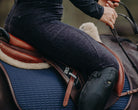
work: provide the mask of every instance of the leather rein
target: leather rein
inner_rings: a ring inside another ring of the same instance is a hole
[[[119,13],[117,14],[123,17],[129,21],[135,34],[138,34],[138,27],[131,13],[125,4],[121,2],[118,3],[123,6],[126,10],[128,14],[128,16],[127,16],[124,14]],[[131,58],[130,58],[126,51],[123,47],[119,39],[118,38],[119,35],[118,34],[116,29],[115,28],[113,29],[110,28],[110,29],[112,33],[114,38],[115,38],[123,52],[126,56],[129,61],[132,65],[132,66],[135,70],[137,73],[138,75],[138,70],[135,64],[135,62],[134,64]]]

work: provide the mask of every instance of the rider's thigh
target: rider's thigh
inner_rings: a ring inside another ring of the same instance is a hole
[[[40,25],[36,22],[30,22],[24,23],[24,25],[17,26],[18,24],[14,27],[12,34],[17,35],[22,39],[26,41],[32,45],[36,48],[46,57],[58,62],[59,61],[76,69],[83,73],[91,74],[93,71],[102,69],[106,67],[112,66],[118,69],[118,64],[114,56],[98,43],[91,37],[85,33],[78,29],[63,23],[59,21],[52,21],[50,22],[44,23]],[[27,26],[27,27],[24,26],[28,25]]]

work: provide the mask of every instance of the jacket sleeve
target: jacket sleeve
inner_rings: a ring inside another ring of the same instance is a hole
[[[104,10],[104,8],[96,2],[99,0],[70,0],[75,6],[88,15],[97,19],[100,19],[103,14]]]

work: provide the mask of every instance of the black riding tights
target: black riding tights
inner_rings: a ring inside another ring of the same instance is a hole
[[[5,24],[5,29],[9,32],[15,36],[20,38],[20,39],[24,40],[32,45],[40,51],[44,56],[49,58],[55,61],[59,61],[64,63],[78,70],[82,73],[88,75],[92,73],[93,71],[100,70],[107,67],[114,67],[118,70],[118,64],[114,56],[98,43],[92,38],[88,35],[80,30],[73,27],[60,22],[60,20],[53,20],[45,21],[45,19],[43,19],[43,15],[36,16],[32,14],[23,13],[25,14],[20,15],[19,11],[21,11],[22,10],[17,7],[13,7],[13,8],[8,17]]]

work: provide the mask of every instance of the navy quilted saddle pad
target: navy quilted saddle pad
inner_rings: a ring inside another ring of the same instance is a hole
[[[71,99],[69,99],[69,102],[67,107],[63,107],[62,105],[65,93],[66,87],[65,83],[64,82],[59,75],[52,67],[48,69],[36,70],[29,70],[17,68],[0,61],[0,63],[2,63],[6,70],[8,74],[13,90],[15,94],[15,97],[19,105],[22,109],[23,110],[75,110],[75,107]],[[112,110],[123,110],[127,104],[129,99],[129,96],[124,96],[126,97],[122,97],[109,109]],[[127,77],[125,77],[125,83],[124,90],[122,91],[126,91],[130,89]]]

